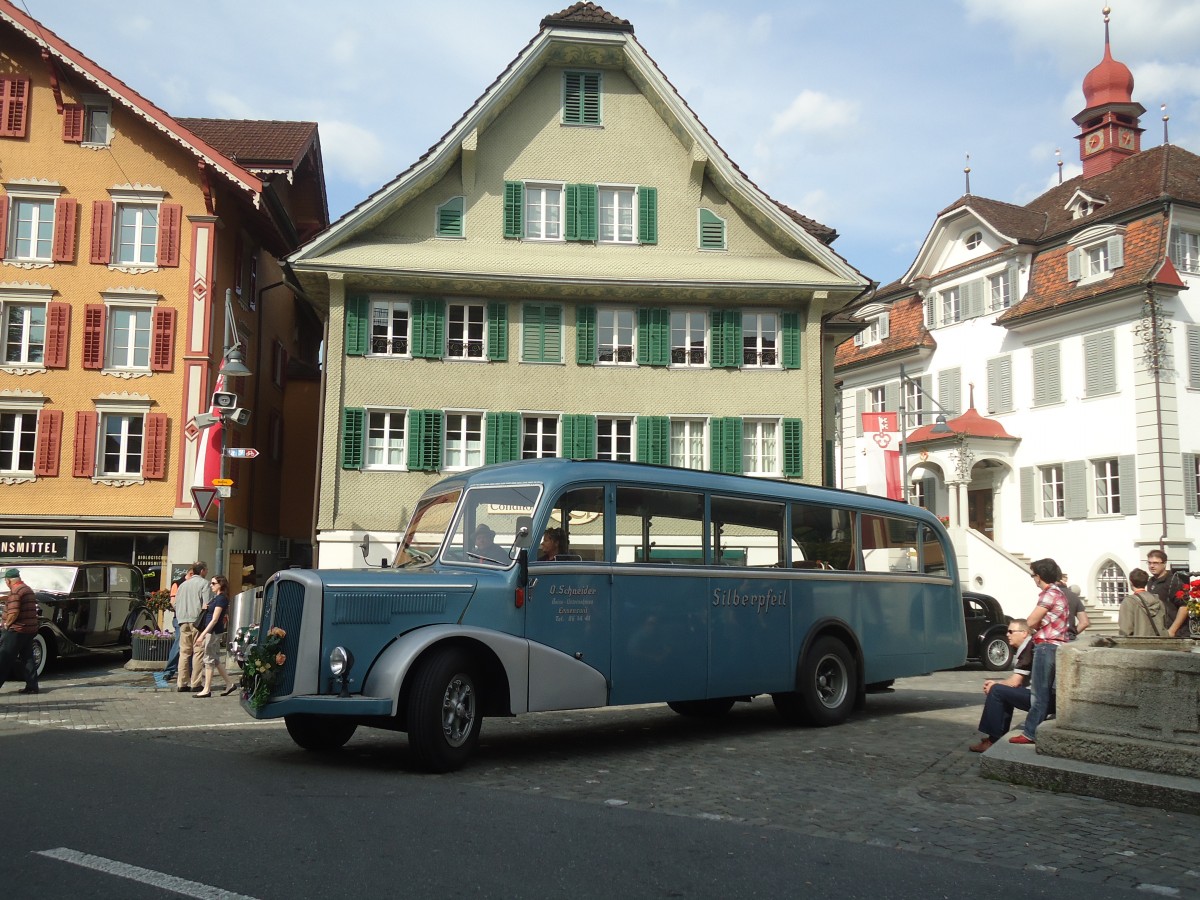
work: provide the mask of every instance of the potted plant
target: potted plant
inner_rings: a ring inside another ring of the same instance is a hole
[[[174,637],[173,631],[143,628],[131,632],[131,640],[132,656],[134,660],[145,661],[166,662]]]
[[[165,614],[172,610],[170,591],[168,588],[161,588],[154,591],[147,597],[146,606],[151,611],[160,627],[164,627],[168,624],[165,620]]]

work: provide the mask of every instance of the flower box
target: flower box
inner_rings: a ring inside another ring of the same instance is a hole
[[[152,661],[165,662],[168,658],[173,641],[173,637],[146,636],[134,634],[132,638],[132,659],[142,661]]]

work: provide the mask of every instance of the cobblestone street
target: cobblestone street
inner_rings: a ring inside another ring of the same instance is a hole
[[[767,697],[736,706],[731,715],[714,721],[682,718],[660,705],[619,709],[533,714],[510,720],[487,720],[479,753],[465,771],[441,777],[502,792],[538,793],[563,800],[734,822],[957,859],[986,862],[1149,891],[1161,896],[1200,896],[1200,871],[1189,865],[1185,839],[1174,840],[1175,854],[1163,853],[1171,837],[1198,833],[1200,817],[1002,784],[980,778],[978,757],[966,749],[975,738],[984,672],[969,669],[898,681],[894,692],[869,696],[866,710],[841,727],[822,729],[786,728]],[[280,721],[254,722],[233,698],[201,699],[155,687],[151,674],[124,671],[116,661],[109,664],[70,664],[48,676],[38,697],[17,696],[17,683],[0,692],[0,735],[28,728],[98,730],[139,740],[169,741],[226,752],[285,758],[305,753],[294,746]],[[362,778],[426,778],[409,770],[404,734],[361,729],[332,766],[361,768]]]

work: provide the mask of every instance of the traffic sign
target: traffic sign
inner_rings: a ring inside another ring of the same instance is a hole
[[[235,483],[232,479],[224,478],[215,478],[211,480],[211,484],[215,486],[231,486]]]
[[[256,448],[226,448],[225,453],[225,457],[234,458],[255,459],[259,454]]]
[[[206,518],[209,510],[217,494],[216,488],[209,488],[193,487],[191,491],[193,498],[194,504],[201,518]]]

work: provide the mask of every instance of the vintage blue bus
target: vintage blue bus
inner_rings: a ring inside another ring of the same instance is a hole
[[[420,498],[391,567],[356,570],[286,570],[266,584],[261,633],[280,628],[282,663],[261,705],[243,701],[255,718],[283,717],[292,739],[309,750],[341,748],[360,725],[405,731],[417,765],[432,772],[460,768],[477,745],[483,717],[663,701],[681,715],[721,716],[739,701],[768,693],[786,720],[830,726],[844,721],[873,685],[964,664],[966,652],[962,601],[951,543],[938,518],[920,508],[864,494],[767,479],[630,463],[541,459],[489,466],[445,477]],[[551,558],[538,551],[547,528],[560,540]]]

